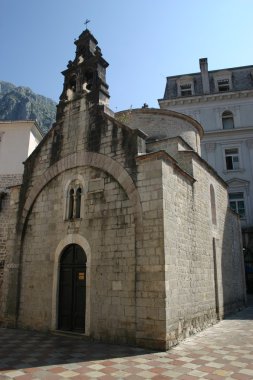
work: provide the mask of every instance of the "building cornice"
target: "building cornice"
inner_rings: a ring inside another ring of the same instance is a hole
[[[37,121],[37,120],[30,119],[26,120],[25,119],[23,120],[0,120],[0,126],[9,126],[14,127],[17,125],[21,124],[26,126],[30,125],[29,126],[31,130],[36,129],[37,132],[42,139],[44,135],[44,134],[39,125]]]
[[[175,106],[176,105],[186,105],[198,103],[203,103],[217,101],[221,101],[231,99],[237,99],[251,97],[253,98],[253,90],[246,90],[242,91],[231,91],[220,93],[207,94],[191,96],[187,97],[182,97],[167,99],[158,99],[159,106],[164,105],[162,106],[167,105],[165,106],[171,105]]]
[[[248,133],[252,132],[253,134],[253,126],[251,127],[238,128],[224,129],[218,129],[210,131],[205,131],[204,136],[204,137],[207,136],[217,135],[218,134],[226,136],[236,135],[241,133],[250,132]]]

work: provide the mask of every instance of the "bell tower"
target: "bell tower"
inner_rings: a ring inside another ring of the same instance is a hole
[[[109,97],[108,86],[106,82],[106,69],[109,65],[102,56],[101,50],[98,46],[98,42],[90,32],[87,28],[86,28],[75,42],[76,48],[75,59],[68,62],[67,69],[62,72],[64,76],[64,82],[63,91],[60,97],[57,114],[57,118],[59,118],[63,111],[67,103],[72,102],[83,97],[86,97],[89,108],[100,105],[104,105],[108,106],[109,102]]]

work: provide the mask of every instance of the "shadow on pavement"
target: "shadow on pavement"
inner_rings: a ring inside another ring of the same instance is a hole
[[[249,321],[253,320],[253,294],[247,294],[247,303],[246,308],[245,308],[240,311],[239,311],[236,313],[231,314],[226,317],[225,316],[225,320],[249,320]]]
[[[97,342],[80,339],[73,337],[58,336],[47,333],[23,330],[0,328],[0,371],[6,371],[25,368],[35,368],[56,365],[69,364],[81,362],[103,360],[111,361],[109,359],[139,356],[155,353],[156,351],[134,347],[101,343]],[[249,322],[253,320],[253,295],[248,295],[248,307],[237,313],[229,316],[224,320],[244,320]]]
[[[136,356],[150,354],[156,351],[140,348],[101,343],[70,337],[55,336],[51,334],[31,331],[1,328],[0,331],[0,370],[3,371],[36,367],[75,363],[87,361],[106,360],[117,358]]]

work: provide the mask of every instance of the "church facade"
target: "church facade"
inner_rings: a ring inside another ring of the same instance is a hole
[[[190,117],[172,111],[145,108],[114,113],[108,108],[109,96],[106,74],[107,63],[104,59],[94,37],[86,29],[76,42],[76,55],[64,72],[64,86],[58,107],[56,123],[26,162],[22,185],[12,189],[9,207],[10,223],[2,292],[1,318],[5,326],[44,330],[74,331],[103,341],[131,344],[154,348],[167,349],[189,335],[214,323],[228,313],[245,306],[245,283],[239,217],[227,207],[227,185],[200,156],[200,142],[204,132],[201,125]]]

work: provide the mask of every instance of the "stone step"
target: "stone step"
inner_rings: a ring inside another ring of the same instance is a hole
[[[75,332],[71,331],[57,330],[53,330],[55,331],[51,331],[52,335],[67,337],[75,338],[77,339],[81,339],[89,341],[91,341],[91,338],[82,333]]]

